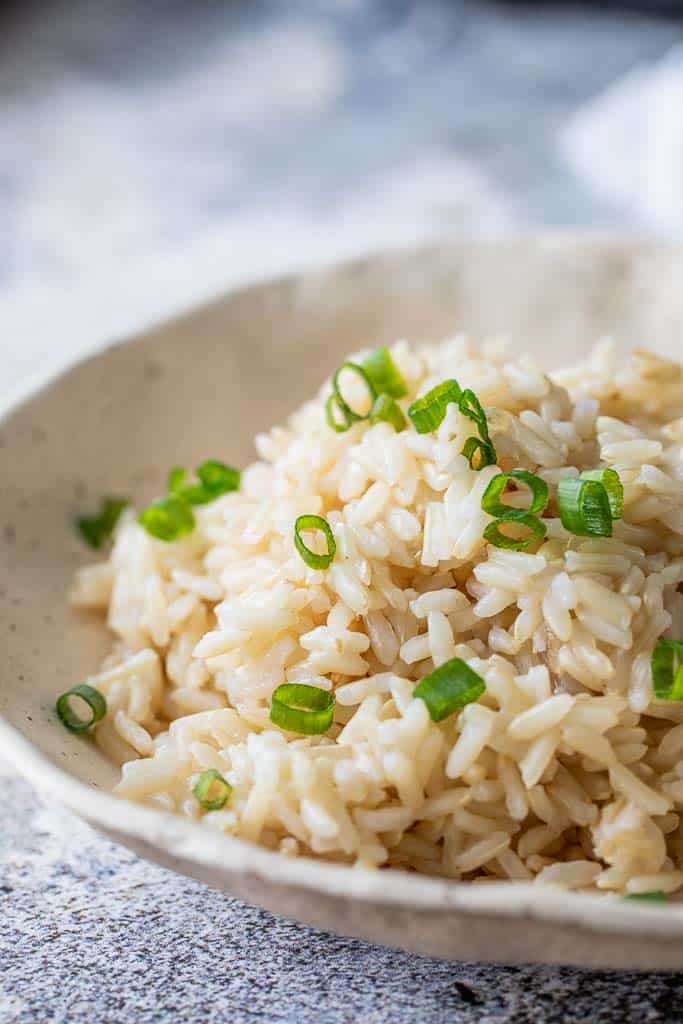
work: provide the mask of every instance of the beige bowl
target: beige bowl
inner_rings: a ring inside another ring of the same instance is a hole
[[[161,490],[166,469],[174,463],[195,464],[210,455],[243,465],[251,456],[253,433],[278,421],[310,394],[349,349],[399,338],[438,339],[460,329],[480,335],[507,332],[548,367],[578,357],[598,335],[613,333],[627,346],[637,343],[683,358],[683,252],[639,243],[556,236],[509,241],[503,244],[462,243],[373,258],[318,273],[291,277],[243,290],[85,361],[6,412],[0,426],[0,657],[0,750],[46,799],[59,800],[107,834],[145,856],[278,913],[328,929],[447,958],[565,963],[613,967],[676,968],[683,965],[683,904],[658,906],[592,898],[524,885],[462,885],[395,872],[366,872],[305,859],[291,860],[176,817],[124,802],[107,794],[117,773],[90,742],[69,735],[53,714],[55,696],[95,669],[109,641],[100,621],[70,612],[64,596],[74,569],[89,558],[72,529],[73,517],[106,493],[129,493],[140,503]]]

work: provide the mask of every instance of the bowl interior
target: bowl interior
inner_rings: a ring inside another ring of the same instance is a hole
[[[498,243],[456,244],[372,258],[343,267],[251,287],[104,352],[70,370],[6,414],[0,426],[0,639],[4,666],[0,683],[0,714],[51,761],[91,786],[110,788],[118,774],[93,745],[71,736],[56,722],[54,696],[95,670],[110,641],[99,618],[69,611],[65,594],[75,567],[92,559],[72,529],[75,516],[95,507],[103,494],[127,494],[140,504],[162,490],[167,469],[175,463],[193,465],[210,456],[243,466],[253,455],[253,434],[279,421],[311,394],[348,351],[397,339],[435,340],[463,330],[476,336],[511,335],[517,349],[531,352],[548,368],[575,359],[600,335],[613,334],[626,346],[642,344],[675,357],[683,356],[683,252],[643,244],[566,238],[540,238]]]

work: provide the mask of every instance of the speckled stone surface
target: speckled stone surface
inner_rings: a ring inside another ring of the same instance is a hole
[[[413,1020],[425,1024],[539,1024],[645,1024],[680,1020],[683,979],[664,974],[634,975],[535,967],[505,967],[443,963],[297,927],[189,880],[176,877],[107,842],[58,807],[39,807],[28,786],[5,777],[0,788],[0,915],[0,1024],[57,1024],[201,1022],[328,1024],[386,1024]]]
[[[557,148],[558,133],[569,116],[633,66],[653,64],[683,33],[682,24],[615,13],[466,4],[456,0],[226,3],[54,1],[0,4],[0,316],[4,390],[22,381],[39,360],[74,355],[246,277],[445,231],[491,231],[532,223],[640,227],[634,211],[599,200],[573,179]],[[681,1020],[683,981],[671,976],[587,973],[565,969],[451,965],[299,928],[153,866],[114,846],[58,807],[42,807],[29,787],[0,767],[0,1024],[146,1024],[150,1022],[230,1022],[484,1024],[639,1024]]]

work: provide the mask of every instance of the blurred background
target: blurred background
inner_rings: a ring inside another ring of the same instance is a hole
[[[247,279],[446,233],[495,234],[533,226],[600,228],[683,236],[683,34],[683,2],[573,6],[428,0],[45,0],[0,2],[0,314],[6,387],[55,357],[64,360]]]

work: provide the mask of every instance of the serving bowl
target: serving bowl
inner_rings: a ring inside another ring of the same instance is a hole
[[[104,833],[148,858],[287,917],[335,931],[446,958],[581,964],[586,966],[673,969],[683,965],[683,904],[651,905],[605,899],[525,884],[466,885],[395,871],[360,870],[305,858],[289,859],[176,816],[123,801],[109,794],[118,772],[92,743],[65,732],[54,714],[54,697],[96,669],[110,642],[100,619],[70,611],[65,595],[75,568],[89,559],[73,529],[73,518],[108,493],[132,494],[139,505],[161,492],[168,465],[197,463],[211,455],[242,466],[251,458],[253,433],[280,421],[315,389],[348,350],[405,337],[415,340],[440,339],[460,329],[481,337],[509,334],[521,350],[533,352],[545,368],[578,359],[599,336],[613,333],[625,348],[639,344],[673,357],[683,358],[683,251],[644,242],[565,235],[520,238],[502,242],[458,242],[387,255],[252,286],[106,350],[46,382],[5,412],[0,423],[0,664],[0,751],[35,787],[43,799],[60,801]]]

